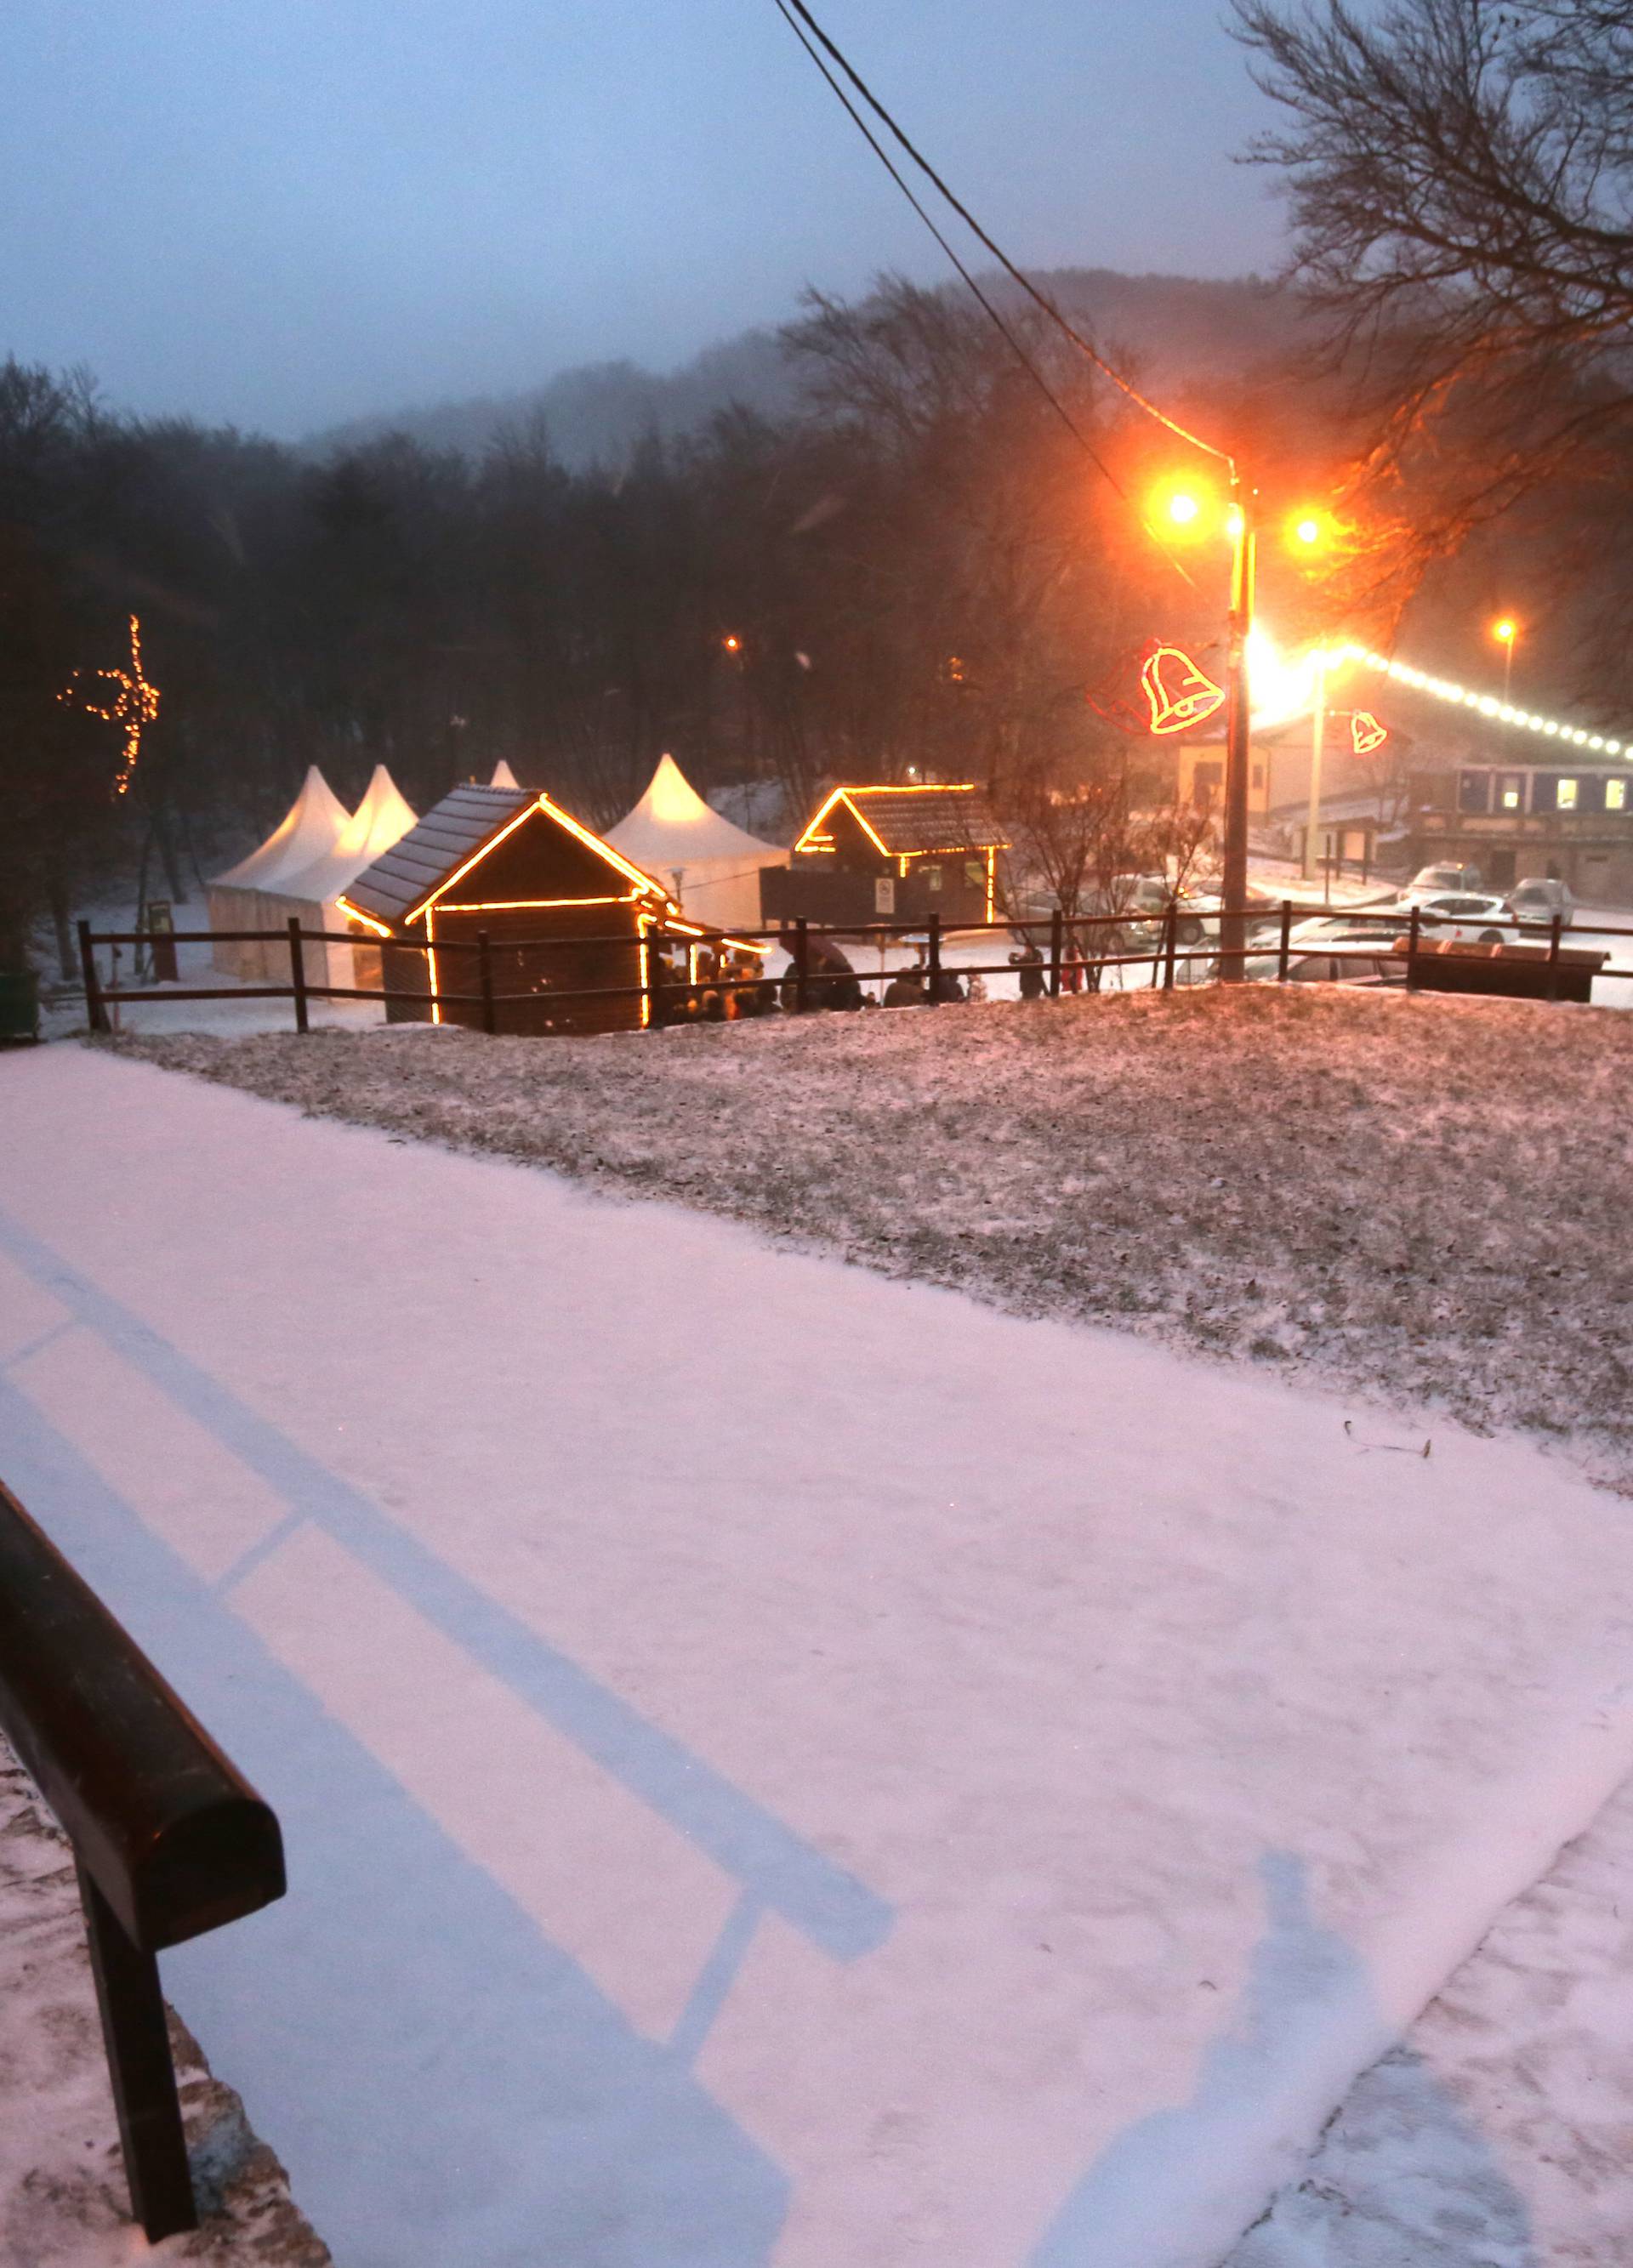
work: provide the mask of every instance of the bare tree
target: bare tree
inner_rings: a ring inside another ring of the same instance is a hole
[[[1413,576],[1428,558],[1452,551],[1473,527],[1564,474],[1627,486],[1633,475],[1633,16],[1622,0],[1407,0],[1371,15],[1335,0],[1293,13],[1276,0],[1235,0],[1238,35],[1256,56],[1255,78],[1295,122],[1258,141],[1252,156],[1289,176],[1298,280],[1334,320],[1335,342],[1371,416],[1363,468],[1381,570]]]

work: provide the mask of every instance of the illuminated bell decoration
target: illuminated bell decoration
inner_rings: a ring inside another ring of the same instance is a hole
[[[1352,712],[1350,719],[1351,738],[1353,752],[1360,757],[1373,753],[1389,739],[1388,730],[1371,712],[1362,710]]]
[[[1141,668],[1141,681],[1150,711],[1150,730],[1155,736],[1177,733],[1211,717],[1225,701],[1224,689],[1205,674],[1183,650],[1158,643],[1149,651]]]

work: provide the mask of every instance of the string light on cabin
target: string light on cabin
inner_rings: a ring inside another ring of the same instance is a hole
[[[123,741],[120,765],[112,791],[116,799],[127,793],[138,762],[143,729],[158,718],[160,692],[143,674],[138,617],[133,614],[129,619],[130,643],[130,668],[97,670],[94,681],[112,689],[101,701],[92,697],[92,688],[81,689],[81,671],[74,670],[68,686],[57,696],[61,703],[79,707],[97,718],[122,727]]]

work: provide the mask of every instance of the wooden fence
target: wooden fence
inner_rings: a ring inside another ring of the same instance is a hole
[[[1131,913],[1022,917],[958,925],[958,937],[1001,935],[1040,955],[1031,965],[1046,998],[1098,986],[1106,969],[1146,969],[1151,987],[1171,990],[1201,965],[1210,978],[1231,981],[1256,974],[1248,964],[1275,961],[1275,981],[1287,983],[1293,963],[1312,955],[1336,962],[1400,960],[1407,986],[1437,983],[1427,965],[1438,948],[1436,918],[1415,909],[1341,909],[1319,914],[1284,900],[1278,908],[1211,909],[1201,914],[1176,905],[1146,919]],[[901,968],[836,969],[826,959],[824,939],[842,946],[916,943],[926,1005],[943,1005],[950,979],[1017,975],[1016,960],[946,962],[947,932],[935,913],[927,921],[821,924],[801,918],[782,928],[734,932],[738,940],[774,944],[787,949],[790,966],[778,976],[728,973],[698,978],[674,976],[663,966],[661,947],[695,948],[696,936],[653,928],[646,983],[550,990],[551,1002],[646,1000],[650,1027],[691,1019],[710,991],[799,1013],[831,1006],[841,991],[890,984]],[[146,932],[96,932],[81,920],[78,937],[90,1028],[110,1030],[110,1006],[144,1001],[289,999],[297,1032],[308,1032],[313,999],[402,1002],[429,1011],[428,990],[317,984],[307,976],[304,946],[364,942],[351,934],[306,929],[292,916],[284,930],[178,932],[175,946],[284,942],[291,960],[287,984],[123,986],[104,983],[96,966],[97,948],[151,946]],[[481,1029],[496,1034],[501,1007],[540,997],[497,991],[489,935],[466,939],[366,940],[373,950],[467,956],[467,989],[436,995],[441,1005],[473,1009]],[[1522,957],[1552,973],[1530,988],[1544,998],[1557,998],[1585,958],[1562,946],[1562,921],[1555,916],[1544,946],[1529,947]],[[1378,939],[1342,943],[1293,938],[1296,917],[1379,928]],[[629,935],[605,939],[504,939],[505,954],[630,946]],[[1482,919],[1479,927],[1525,933],[1517,919]],[[1628,927],[1595,929],[1595,937],[1633,937]]]

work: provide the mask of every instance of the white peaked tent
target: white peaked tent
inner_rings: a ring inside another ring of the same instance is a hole
[[[309,767],[296,800],[273,833],[252,853],[211,882],[208,892],[209,925],[212,931],[248,930],[271,927],[270,899],[276,895],[279,878],[310,865],[332,849],[350,816],[315,765]],[[281,949],[255,944],[217,945],[211,949],[214,967],[240,978],[275,981],[272,959]],[[287,952],[283,953],[283,966],[288,968]]]
[[[500,758],[496,766],[489,785],[495,787],[519,791],[520,784],[507,761]]]
[[[605,840],[674,894],[688,915],[721,929],[760,926],[760,869],[788,865],[790,851],[759,840],[719,814],[697,793],[671,757],[663,754],[644,795],[630,813],[606,833]]]
[[[310,770],[297,804],[267,843],[211,886],[211,927],[283,931],[292,916],[306,929],[344,932],[351,924],[335,902],[349,885],[416,823],[416,814],[400,793],[383,763],[376,766],[363,799],[349,816],[314,767]],[[214,947],[215,965],[249,981],[287,983],[291,960],[286,944],[269,942]],[[351,946],[309,945],[303,949],[307,980],[313,984],[350,985],[357,982]]]
[[[384,764],[376,764],[364,798],[328,851],[299,870],[280,869],[277,887],[286,906],[282,918],[298,913],[303,927],[342,933],[352,925],[336,902],[352,882],[417,824],[417,815],[403,797]],[[343,986],[366,981],[356,974],[352,947],[344,944],[307,947],[307,981]],[[379,981],[372,972],[378,964],[378,953],[370,953],[369,983]],[[320,974],[327,953],[327,974]]]

